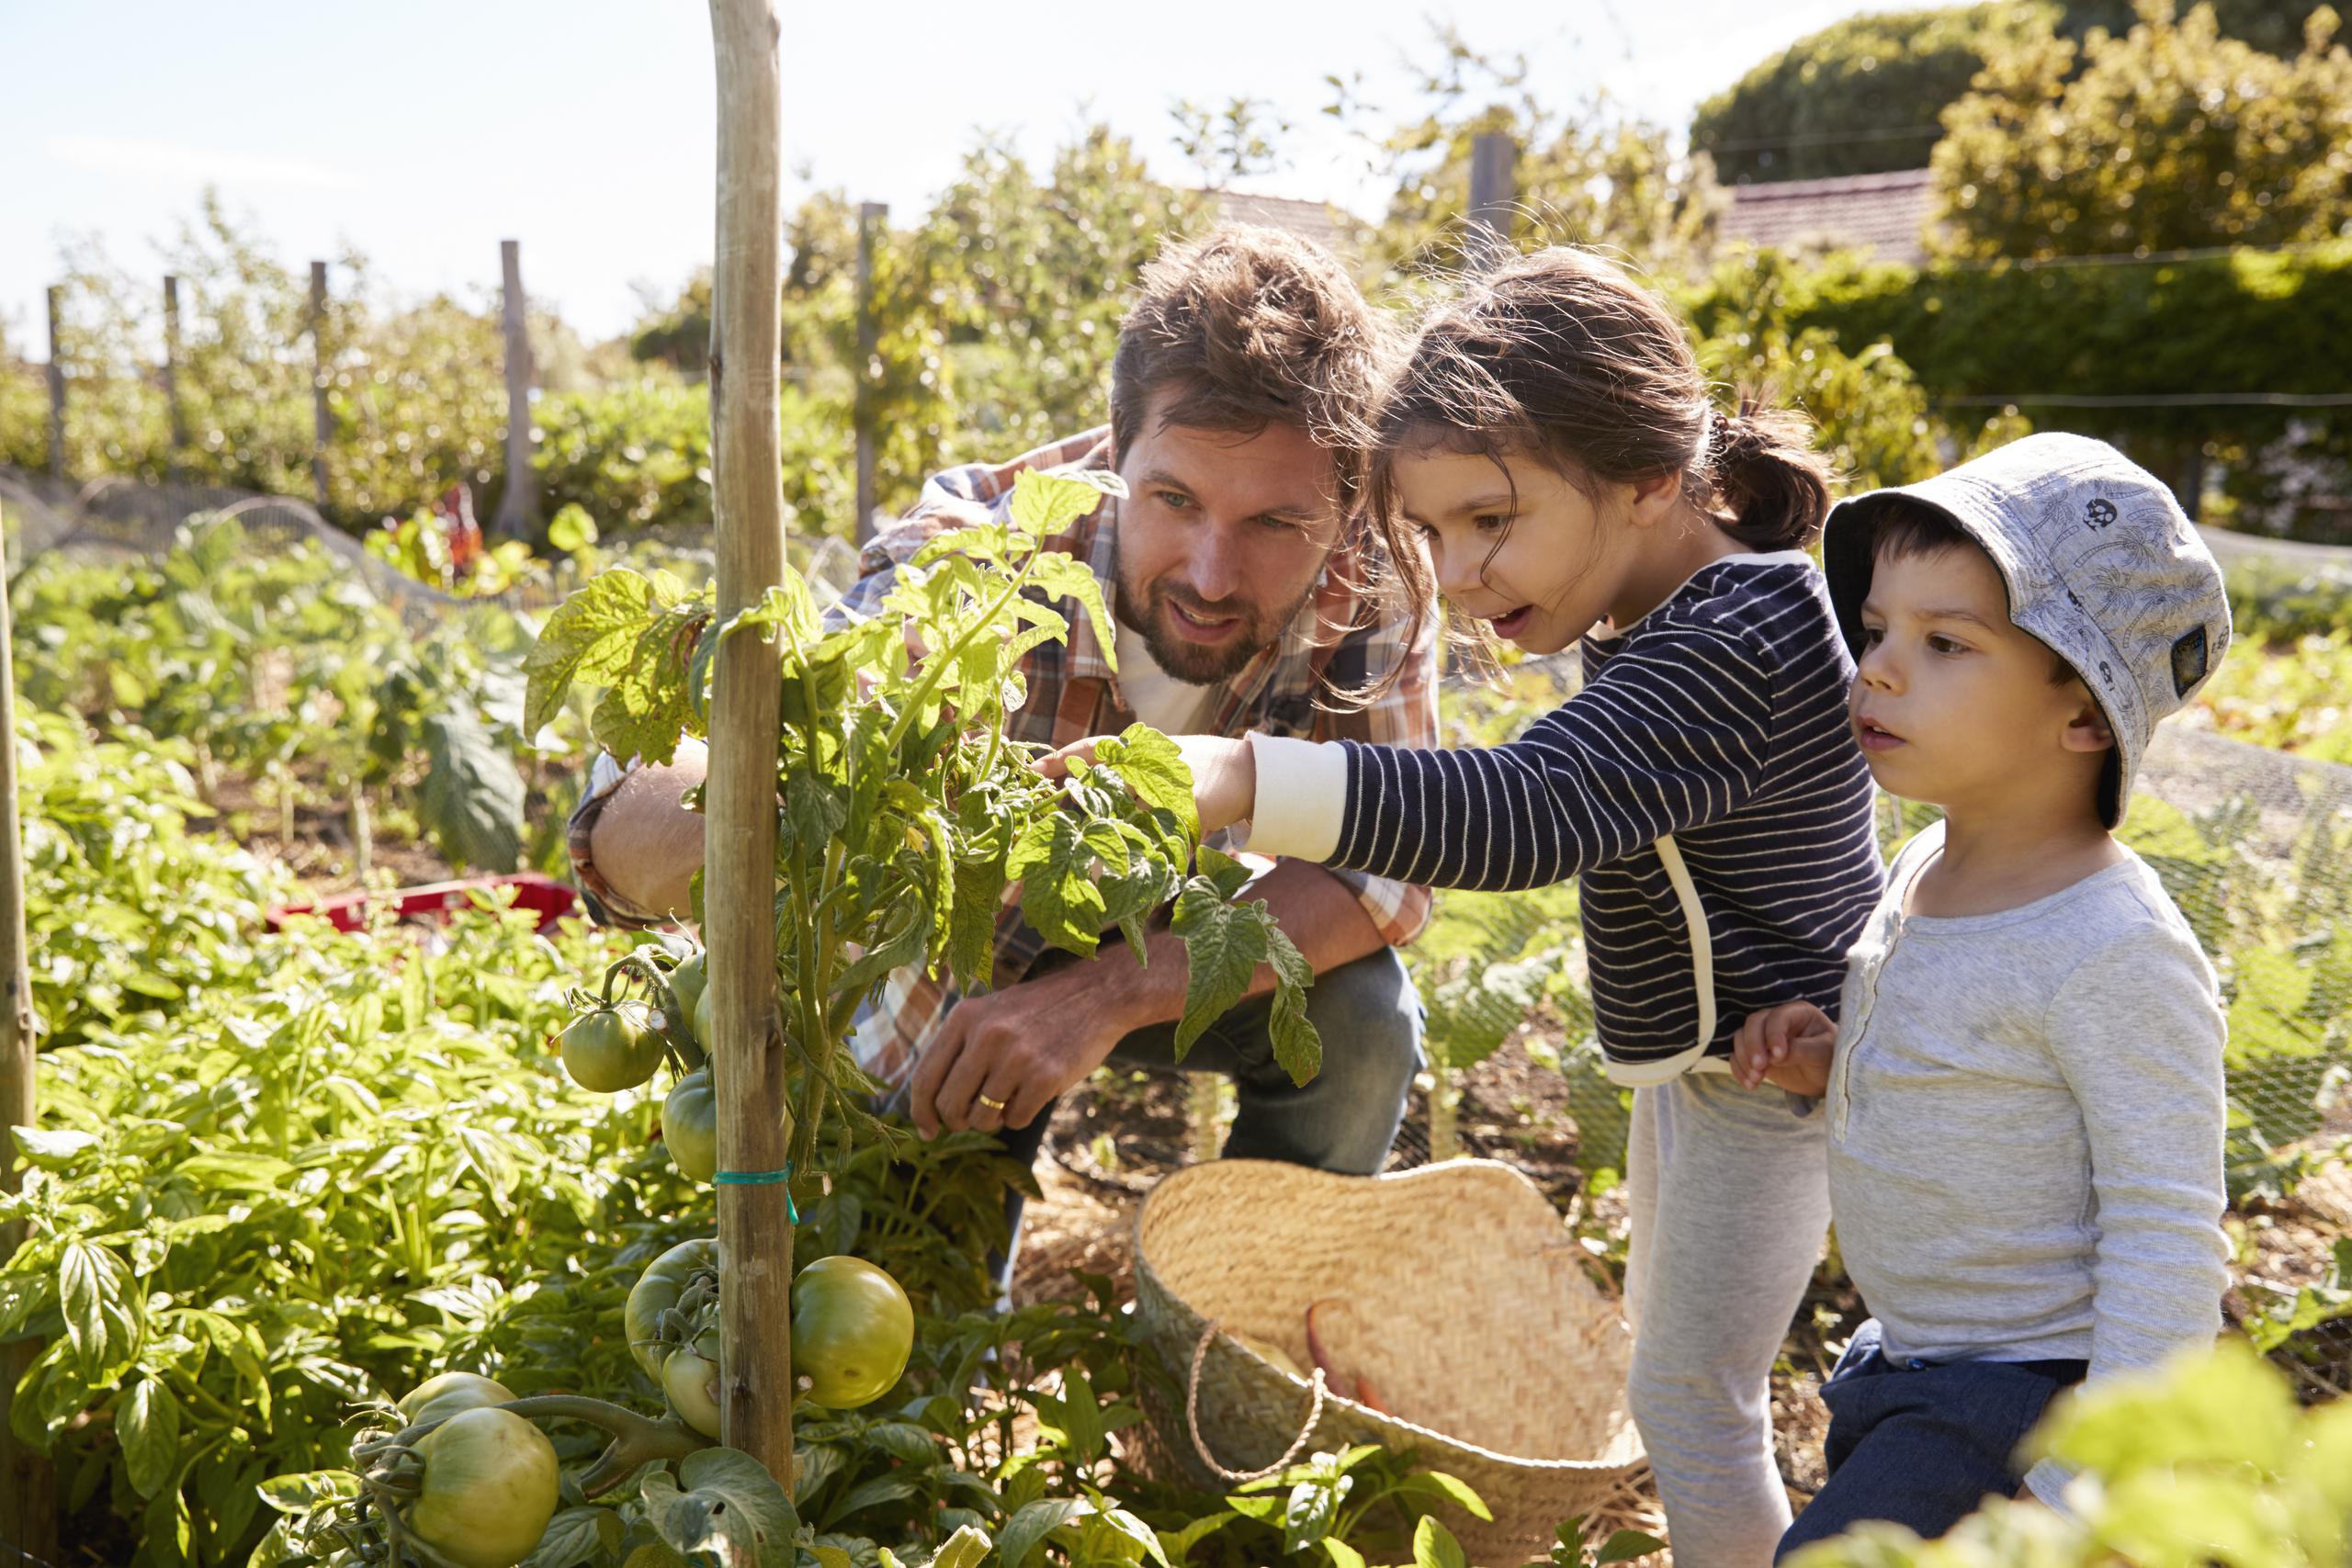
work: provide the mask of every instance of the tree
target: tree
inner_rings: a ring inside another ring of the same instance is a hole
[[[1517,144],[1514,240],[1522,246],[1578,243],[1623,251],[1646,270],[1680,273],[1701,266],[1711,245],[1722,201],[1709,159],[1679,154],[1666,129],[1625,115],[1600,95],[1566,112],[1546,104],[1530,85],[1524,58],[1482,55],[1449,26],[1436,32],[1437,60],[1419,83],[1419,107],[1397,130],[1360,133],[1396,185],[1386,215],[1364,246],[1371,268],[1395,286],[1459,267],[1464,263],[1461,218],[1469,206],[1471,149],[1481,133],[1508,133]],[[1344,119],[1378,123],[1383,111],[1343,98],[1334,110]]]
[[[2303,48],[2290,59],[2269,55],[2222,34],[2210,3],[2176,18],[2171,0],[2138,0],[2140,22],[2123,36],[2094,32],[2079,49],[2046,19],[1989,59],[1973,91],[1948,109],[1932,165],[1949,252],[1962,257],[2052,257],[2238,244],[2277,246],[2352,232],[2352,53],[2335,41],[2335,14],[2323,7],[2309,18]]]
[[[1207,198],[1153,181],[1129,141],[1096,124],[1057,151],[1049,177],[1041,183],[1010,146],[991,139],[978,146],[909,243],[910,305],[929,301],[944,347],[954,461],[1007,455],[1106,419],[1109,370],[1119,327],[1141,269],[1170,240],[1205,226],[1212,209]]]
[[[1941,112],[1969,92],[1974,75],[1993,56],[2044,25],[2081,46],[2096,28],[2120,35],[2136,23],[2132,0],[2039,0],[2030,5],[2002,3],[1858,16],[1808,35],[1758,65],[1732,87],[1702,105],[1692,124],[1692,146],[1713,153],[1720,176],[1735,185],[1921,168],[1939,136]],[[2322,0],[2213,0],[2220,32],[2275,56],[2290,56],[2301,47],[2306,20],[2324,7]]]
[[[1940,133],[1938,117],[1944,107],[1964,95],[1992,52],[2037,23],[2046,28],[2054,18],[2054,6],[1982,4],[1954,9],[1914,10],[1854,17],[1806,36],[1753,68],[1735,85],[1701,105],[1691,127],[1691,146],[1711,152],[1721,178],[1735,184],[1856,175],[1921,167]]]

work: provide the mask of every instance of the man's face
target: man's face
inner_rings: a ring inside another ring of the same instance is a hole
[[[1261,650],[1276,643],[1308,595],[1340,534],[1337,469],[1332,455],[1295,426],[1272,423],[1255,435],[1160,423],[1157,393],[1127,444],[1119,471],[1130,492],[1118,510],[1116,615],[1121,623],[1142,635],[1157,663],[1177,680],[1205,686],[1231,678]]]
[[[1849,704],[1852,728],[1875,780],[1893,794],[1959,811],[2012,807],[2022,790],[2039,793],[2055,778],[2080,778],[2079,797],[2087,810],[2107,733],[2096,705],[2079,680],[2052,681],[2051,649],[2009,621],[2003,581],[1990,559],[1973,547],[1877,558],[1860,615],[1863,644]]]

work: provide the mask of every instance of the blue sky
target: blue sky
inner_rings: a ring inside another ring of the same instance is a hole
[[[707,7],[700,0],[413,0],[389,6],[338,0],[101,0],[88,5],[0,0],[0,321],[29,355],[41,355],[40,290],[55,277],[60,236],[97,231],[119,264],[161,274],[153,251],[213,182],[292,265],[356,246],[396,296],[494,288],[501,239],[521,240],[526,286],[593,338],[622,331],[638,311],[632,281],[673,288],[709,254],[715,106]],[[1185,178],[1167,113],[1174,100],[1259,96],[1296,128],[1283,141],[1289,164],[1253,187],[1376,209],[1361,156],[1329,129],[1324,73],[1360,74],[1374,101],[1405,102],[1400,58],[1429,38],[1429,16],[1448,15],[1476,48],[1526,51],[1563,103],[1602,85],[1618,100],[1670,123],[1775,48],[1857,7],[1857,0],[1573,0],[1545,7],[1516,0],[1362,0],[1314,6],[1278,0],[1192,0],[1161,9],[1120,0],[1073,24],[1074,6],[866,0],[850,4],[781,4],[786,165],[808,171],[786,194],[833,185],[911,215],[948,181],[980,126],[1011,131],[1034,156],[1092,118],[1129,133],[1164,177]]]

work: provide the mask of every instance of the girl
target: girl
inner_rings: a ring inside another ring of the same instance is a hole
[[[1376,420],[1370,505],[1419,618],[1442,593],[1448,609],[1537,656],[1581,644],[1581,690],[1512,742],[1488,750],[1414,751],[1346,742],[1186,738],[1204,829],[1251,818],[1250,848],[1420,884],[1481,889],[1532,887],[1577,876],[1598,1035],[1616,1080],[1634,1087],[1627,1308],[1637,1333],[1629,1399],[1657,1478],[1678,1560],[1692,1568],[1764,1568],[1791,1517],[1773,1456],[1767,1379],[1816,1258],[1828,1217],[1822,1118],[1776,1089],[1745,1089],[1728,1072],[1734,1035],[1747,1013],[1795,998],[1835,1010],[1848,951],[1882,889],[1868,770],[1849,732],[1845,700],[1853,670],[1807,545],[1827,507],[1826,470],[1792,413],[1717,413],[1679,325],[1659,303],[1605,261],[1557,248],[1507,264],[1427,320]]]

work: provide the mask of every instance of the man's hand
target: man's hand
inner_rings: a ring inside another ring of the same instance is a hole
[[[1767,1081],[1793,1094],[1817,1099],[1826,1093],[1838,1029],[1818,1006],[1802,1001],[1782,1004],[1750,1014],[1737,1032],[1734,1043],[1733,1074],[1741,1086],[1753,1090]]]
[[[909,1087],[909,1110],[922,1137],[934,1137],[941,1129],[993,1132],[1027,1123],[1104,1061],[1119,1041],[1141,1023],[1102,981],[1097,964],[1116,962],[1114,953],[1092,964],[1080,963],[998,991],[965,998],[951,1010],[918,1064]]]
[[[649,914],[684,919],[691,918],[690,883],[704,863],[704,816],[685,810],[679,803],[687,790],[704,782],[708,756],[701,741],[683,739],[672,765],[635,769],[623,777],[605,802],[590,833],[590,855],[602,878],[619,897]]]
[[[1193,735],[1170,737],[1191,773],[1202,836],[1251,817],[1255,809],[1256,778],[1253,754],[1247,739]],[[1081,757],[1091,762],[1100,737],[1073,743],[1039,759],[1035,766],[1048,778],[1065,776],[1070,758]]]

